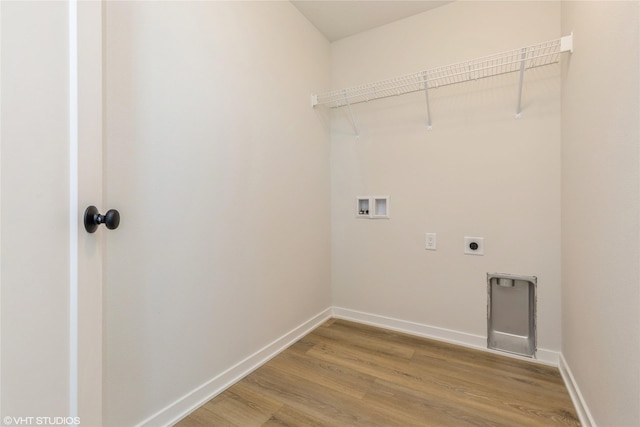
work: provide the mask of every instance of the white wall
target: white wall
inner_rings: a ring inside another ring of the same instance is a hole
[[[122,427],[142,421],[330,306],[329,153],[327,130],[308,102],[312,88],[329,86],[329,44],[289,2],[106,2],[105,18],[106,206],[121,210],[121,227],[109,235],[106,258],[105,321],[105,424]]]
[[[0,231],[2,235],[1,304],[1,376],[0,403],[2,415],[11,417],[36,416],[62,417],[69,415],[69,254],[68,116],[68,11],[65,2],[1,2],[1,96],[1,186],[2,201]]]
[[[424,93],[420,93],[353,106],[363,136],[356,140],[344,109],[335,111],[331,144],[332,190],[332,273],[334,305],[473,335],[479,343],[486,334],[486,272],[499,272],[538,276],[538,348],[560,351],[560,68],[558,64],[526,72],[521,119],[515,120],[518,73],[430,91],[433,130],[427,132]],[[561,37],[559,2],[455,2],[429,12],[332,43],[332,88],[348,87],[518,48]],[[355,198],[359,195],[390,195],[390,220],[355,219]],[[463,236],[485,237],[485,257],[463,255]],[[437,232],[438,251],[425,251],[424,232]]]
[[[562,329],[563,337],[562,352],[596,424],[602,426],[636,426],[640,425],[640,289],[639,257],[640,253],[640,166],[639,162],[640,124],[640,66],[639,2],[569,2],[562,3],[562,32],[575,31],[575,53],[563,68],[562,97],[562,270],[563,280]]]

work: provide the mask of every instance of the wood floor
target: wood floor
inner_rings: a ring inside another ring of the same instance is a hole
[[[217,426],[507,426],[578,426],[579,422],[573,405],[557,369],[511,358],[336,319],[331,319],[297,342],[282,353],[204,405],[179,423],[178,427]]]

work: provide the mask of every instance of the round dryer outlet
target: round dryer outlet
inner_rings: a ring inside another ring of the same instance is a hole
[[[480,237],[464,237],[464,254],[473,255],[484,255],[484,238]]]

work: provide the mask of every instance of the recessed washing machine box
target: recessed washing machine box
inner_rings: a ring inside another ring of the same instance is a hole
[[[380,218],[389,218],[389,196],[358,196],[356,199],[356,218],[367,218],[371,219]]]
[[[367,196],[360,196],[356,198],[356,217],[361,218],[370,218],[371,199]]]
[[[389,218],[389,196],[372,196],[373,204],[373,211],[372,218]]]
[[[488,290],[487,319],[488,330],[487,339],[488,348],[507,352],[529,357],[535,357],[536,349],[536,298],[537,276],[522,276],[507,274],[487,273]]]

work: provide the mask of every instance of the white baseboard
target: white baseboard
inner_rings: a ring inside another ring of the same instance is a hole
[[[138,424],[138,427],[165,426],[170,426],[176,423],[202,405],[271,359],[315,328],[331,317],[332,309],[327,308],[302,324],[215,377],[185,395],[155,414]]]
[[[537,350],[535,359],[520,356],[513,354],[491,350],[487,348],[487,337],[413,322],[368,313],[337,307],[333,307],[332,312],[334,317],[375,326],[400,332],[446,342],[489,352],[528,361],[536,362],[557,367],[559,359],[559,353],[555,351],[544,349]]]
[[[582,427],[596,427],[596,424],[579,389],[574,377],[562,353],[560,353],[559,369],[570,396],[573,402]]]

